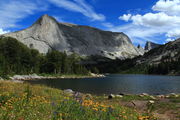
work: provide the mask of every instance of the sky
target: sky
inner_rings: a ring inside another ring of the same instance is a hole
[[[103,30],[117,32],[123,32],[128,35],[132,42],[136,45],[140,44],[141,46],[145,45],[146,41],[151,41],[156,43],[163,44],[176,39],[180,37],[180,0],[0,0],[0,34],[21,30],[26,28],[30,26],[40,17],[45,14],[55,17],[59,22],[66,22],[75,24],[86,25],[98,28]]]

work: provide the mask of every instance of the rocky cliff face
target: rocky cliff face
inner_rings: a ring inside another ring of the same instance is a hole
[[[140,55],[144,54],[138,50],[132,43],[128,37],[123,33],[112,32],[108,31],[104,31],[94,28],[88,26],[74,25],[76,24],[61,23],[57,22],[54,18],[47,15],[44,15],[36,22],[30,27],[24,30],[16,32],[5,34],[2,36],[8,36],[13,37],[17,39],[23,43],[31,48],[33,48],[39,50],[39,52],[43,53],[47,53],[49,49],[55,49],[59,51],[65,51],[68,53],[72,53],[74,52],[79,54],[83,56],[98,55],[110,58],[112,59],[117,58],[123,59],[130,58]]]
[[[160,46],[160,44],[152,43],[154,42],[147,41],[145,46],[145,50],[148,51],[152,49],[156,48]]]
[[[141,57],[137,60],[137,63],[141,64],[142,63],[154,64],[158,64],[162,62],[163,61],[178,61],[178,59],[180,56],[180,39],[178,39],[172,42],[170,42],[164,45],[158,46],[160,47],[155,48],[150,51],[146,53]]]
[[[143,48],[139,45],[138,44],[137,49],[143,54],[147,51],[143,49],[145,48]]]

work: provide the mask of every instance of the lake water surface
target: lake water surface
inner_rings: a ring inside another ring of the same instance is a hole
[[[121,93],[130,94],[134,94],[147,93],[155,95],[160,94],[179,93],[180,93],[180,76],[167,76],[147,75],[122,75],[119,74],[115,75],[107,75],[107,77],[101,78],[93,78],[73,79],[59,79],[43,80],[39,80],[29,81],[30,83],[35,84],[40,84],[49,86],[54,88],[65,89],[72,89],[73,91],[77,91],[85,93],[98,94],[109,94],[111,93],[116,94]]]

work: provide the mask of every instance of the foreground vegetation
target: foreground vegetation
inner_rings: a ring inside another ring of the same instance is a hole
[[[48,119],[57,120],[152,120],[156,119],[149,114],[142,114],[134,109],[121,106],[116,102],[108,101],[104,101],[108,99],[106,98],[93,96],[86,94],[78,95],[78,93],[73,95],[56,89],[50,88],[43,86],[34,86],[26,84],[7,82],[0,82],[0,119],[5,120],[38,120],[36,119],[45,120],[50,120]]]

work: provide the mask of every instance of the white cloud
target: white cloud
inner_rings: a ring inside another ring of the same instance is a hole
[[[84,15],[90,18],[92,19],[90,20],[97,20],[101,21],[105,20],[105,16],[101,14],[96,13],[92,7],[83,0],[46,0],[46,2],[45,2],[42,0],[3,0],[5,1],[0,1],[0,28],[4,29],[11,28],[19,27],[19,26],[18,22],[22,21],[25,18],[38,12],[42,11],[46,11],[50,5],[49,2],[54,4],[67,10],[71,10],[70,11],[82,13]],[[57,16],[55,17],[59,19],[58,20],[62,21],[61,17]]]
[[[166,36],[169,37],[171,37],[180,38],[180,29],[174,29],[172,30],[167,32]]]
[[[180,37],[180,0],[159,0],[152,8],[152,12],[147,13],[143,15],[139,14],[135,15],[127,14],[125,14],[119,17],[119,19],[126,21],[128,21],[132,22],[124,26],[121,26],[113,28],[115,30],[122,31],[124,32],[132,38],[130,39],[134,39],[133,41],[137,40],[142,42],[143,43],[147,40],[153,41],[158,40],[157,37],[159,35],[165,34],[167,38],[166,42],[167,41],[171,41]]]
[[[160,0],[151,8],[155,11],[157,11],[164,12],[170,15],[180,15],[180,0]]]
[[[119,17],[120,21],[121,20],[127,21],[126,22],[130,20],[132,16],[131,14],[124,14],[124,15]]]
[[[168,38],[167,37],[166,42],[174,41],[176,39],[170,38]]]
[[[10,32],[11,31],[4,31],[1,27],[0,30],[0,35],[3,34]]]
[[[117,26],[112,28],[108,28],[112,31],[117,32],[117,31],[121,31],[128,35],[132,41],[134,43],[144,45],[146,42],[147,41],[157,42],[155,41],[158,40],[158,38],[154,38],[154,36],[158,36],[158,34],[161,34],[165,31],[161,29],[155,30],[157,29],[147,27],[145,26],[141,26],[133,24],[129,24],[122,26]]]
[[[16,24],[21,21],[21,20],[29,15],[31,15],[38,11],[41,11],[46,10],[47,7],[43,5],[43,7],[39,5],[39,4],[34,1],[33,1],[19,0],[16,1],[12,0],[9,0],[5,1],[1,1],[0,4],[0,28],[7,28],[19,26]]]
[[[49,1],[55,5],[59,7],[63,8],[70,11],[77,12],[81,13],[82,14],[87,17],[92,18],[90,19],[95,20],[104,21],[105,20],[105,16],[102,14],[96,13],[92,7],[93,6],[91,6],[83,0],[70,0],[72,1],[68,0],[47,0]]]
[[[103,22],[102,25],[105,27],[109,28],[113,28],[115,26],[111,23],[107,22]]]
[[[178,16],[170,16],[162,12],[158,12],[160,13],[148,13],[144,15],[135,15],[131,17],[131,21],[132,20],[134,24],[139,25],[148,26],[152,27],[150,26],[160,27],[169,25],[173,26],[180,25],[180,17]]]

